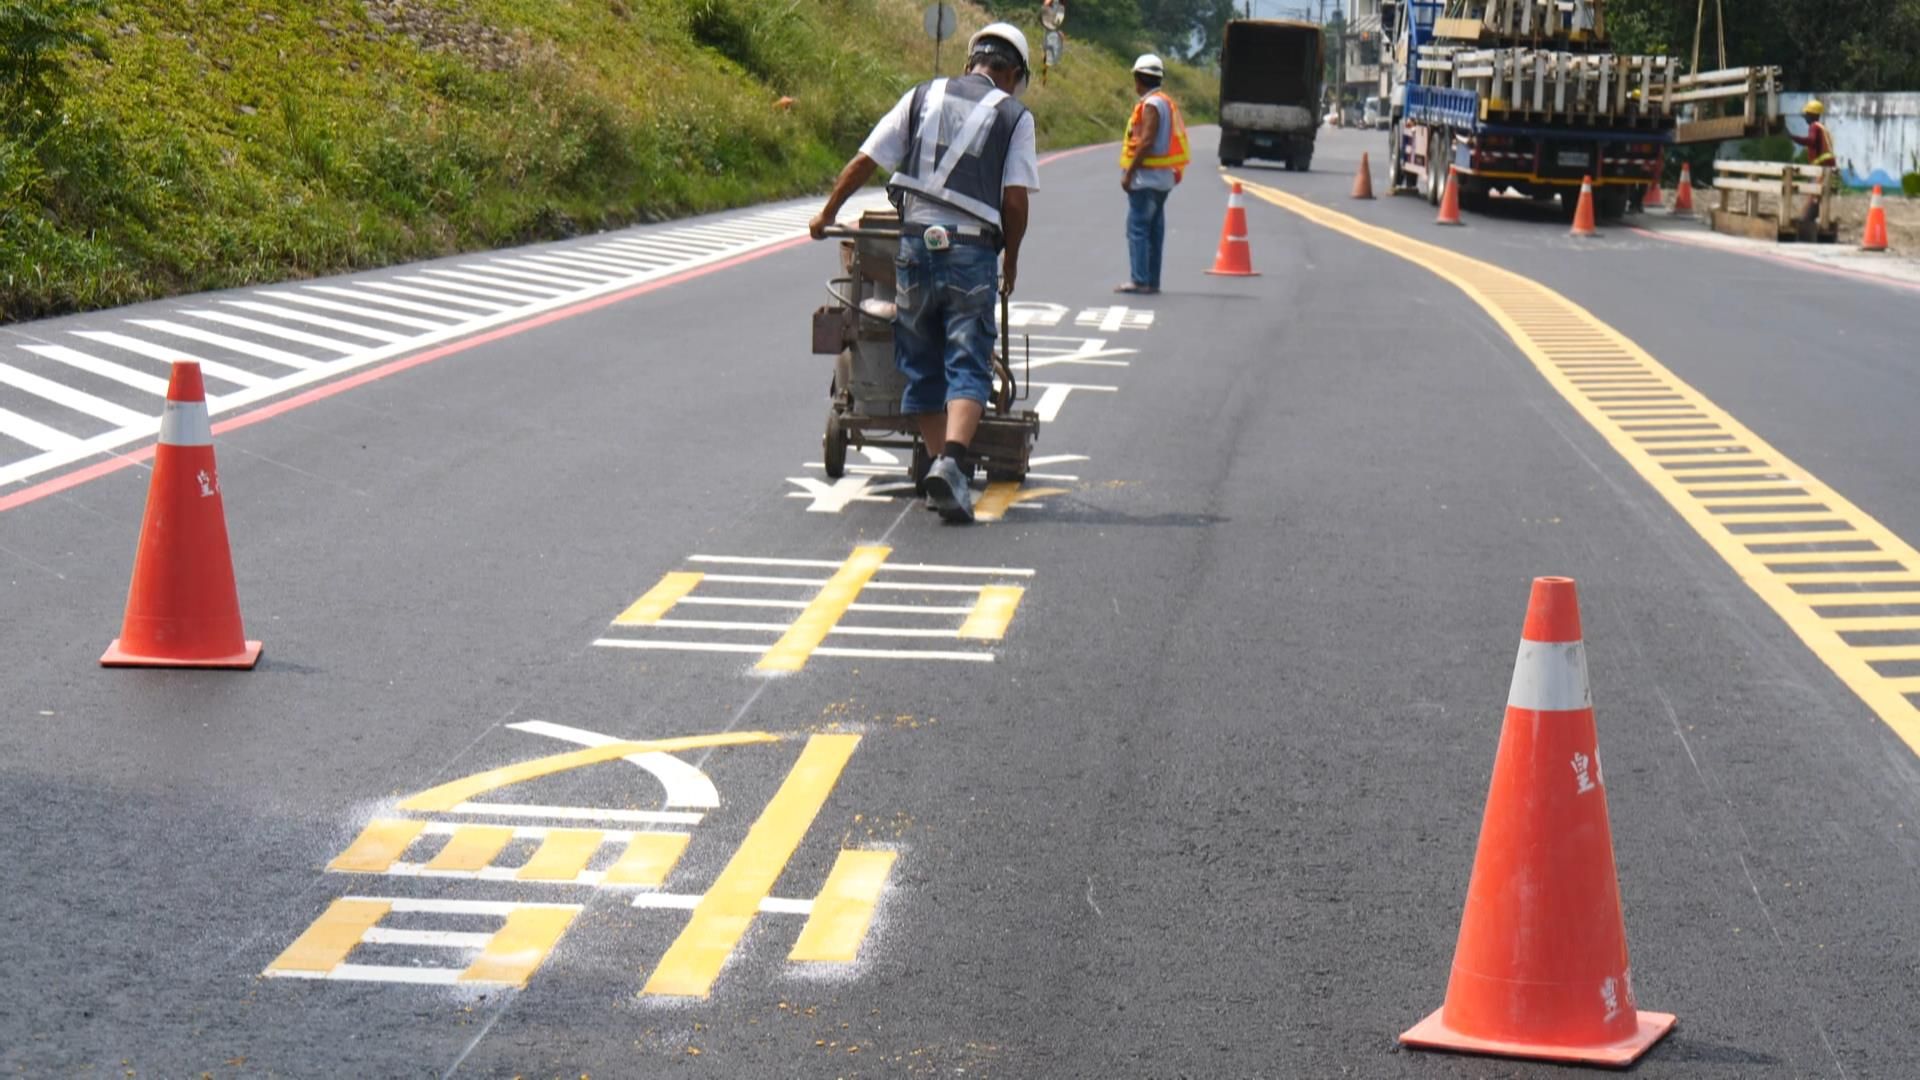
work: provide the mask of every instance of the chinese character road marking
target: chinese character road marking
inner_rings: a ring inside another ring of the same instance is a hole
[[[581,905],[431,900],[400,898],[346,897],[337,900],[264,971],[267,976],[452,985],[457,984],[521,986],[545,960],[581,909]],[[466,967],[355,965],[345,961],[361,944],[419,946],[443,951],[449,947],[480,952]],[[493,933],[385,930],[376,925],[392,912],[425,912],[459,916],[483,916],[505,920]]]
[[[1154,312],[1150,310],[1134,309],[1123,306],[1112,306],[1103,308],[1091,308],[1081,311],[1076,318],[1076,326],[1096,328],[1104,332],[1112,332],[1124,329],[1149,329],[1154,321]]]
[[[891,552],[884,546],[859,546],[853,552],[757,665],[757,670],[787,672],[798,671],[839,621]]]

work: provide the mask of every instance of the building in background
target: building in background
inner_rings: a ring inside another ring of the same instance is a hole
[[[1341,27],[1341,47],[1338,51],[1338,70],[1336,74],[1343,119],[1350,124],[1362,123],[1366,99],[1382,95],[1382,28],[1380,0],[1349,0],[1351,8]]]

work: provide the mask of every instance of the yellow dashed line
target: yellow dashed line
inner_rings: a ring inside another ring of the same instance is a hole
[[[1852,614],[1849,606],[1920,610],[1920,602],[1903,606],[1899,594],[1879,594],[1865,600],[1799,592],[1793,587],[1810,579],[1796,566],[1840,564],[1841,570],[1820,581],[1871,581],[1873,576],[1845,574],[1846,563],[1872,561],[1878,571],[1920,576],[1920,552],[1685,383],[1633,341],[1565,297],[1530,279],[1473,258],[1375,226],[1260,184],[1244,183],[1246,191],[1275,206],[1419,265],[1455,285],[1495,320],[1550,383],[1848,686],[1914,751],[1920,754],[1920,708],[1906,695],[1919,692],[1912,676],[1883,674],[1873,665],[1907,658],[1908,642],[1874,639],[1875,634],[1920,635],[1920,615]],[[1780,488],[1827,511],[1744,516],[1715,513],[1731,495]],[[1675,455],[1640,441],[1636,434],[1686,421],[1688,430],[1727,437],[1724,453]],[[1636,374],[1659,384],[1633,388],[1579,382],[1603,370],[1614,377]]]

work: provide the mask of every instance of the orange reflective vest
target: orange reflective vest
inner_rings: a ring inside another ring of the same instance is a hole
[[[1832,147],[1831,139],[1823,124],[1816,122],[1810,125],[1808,147],[1811,165],[1832,167],[1836,162]]]
[[[1177,103],[1162,91],[1154,90],[1142,97],[1131,114],[1121,146],[1121,169],[1131,169],[1134,164],[1134,147],[1142,127],[1144,111],[1149,107],[1149,100],[1157,96],[1166,102],[1171,132],[1156,132],[1156,143],[1164,139],[1165,151],[1155,155],[1150,148],[1143,148],[1138,164],[1143,168],[1170,168],[1175,170],[1176,179],[1180,178],[1191,159],[1186,128]]]

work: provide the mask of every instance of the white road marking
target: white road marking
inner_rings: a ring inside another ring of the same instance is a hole
[[[167,363],[177,360],[193,360],[199,363],[203,374],[247,388],[265,387],[272,381],[268,378],[239,368],[191,355],[175,348],[109,331],[73,331],[76,336]],[[0,485],[11,481],[0,476]]]
[[[195,318],[253,331],[268,336],[338,352],[344,355],[356,353],[369,346],[347,342],[219,311],[205,310],[186,310],[183,314]],[[308,366],[317,366],[319,361],[308,361]]]
[[[584,250],[575,252],[569,252],[564,256],[540,256],[564,265],[578,265],[593,269],[604,270],[623,276],[640,272],[647,268],[634,261],[618,258],[610,254],[596,254]]]
[[[367,287],[393,293],[491,313],[506,311],[516,306],[441,291],[431,290],[385,281],[371,281],[365,283]]]
[[[386,343],[392,343],[405,340],[405,336],[388,331],[295,309],[252,301],[224,300],[222,304],[305,324],[322,327]]]
[[[423,275],[430,275],[434,280],[447,279],[470,282],[519,294],[531,294],[542,297],[549,297],[561,294],[564,290],[547,285],[540,285],[503,276],[437,268],[422,270]]]
[[[632,899],[631,906],[638,908],[680,910],[693,910],[703,897],[698,895],[651,892],[641,892]],[[808,915],[812,912],[814,902],[810,899],[786,899],[774,897],[766,897],[761,900],[758,910],[762,913]]]
[[[467,269],[486,272],[503,278],[534,283],[539,287],[552,292],[555,296],[570,295],[584,287],[584,282],[557,277],[547,274],[491,264],[462,264]]]
[[[808,606],[809,601],[714,597],[689,597],[680,598],[676,605],[698,605],[785,609],[799,610]],[[972,607],[964,606],[870,604],[856,602],[848,606],[850,611],[858,611],[921,614],[971,614]]]
[[[562,280],[572,279],[586,285],[599,285],[615,279],[618,275],[596,270],[588,270],[571,267],[562,262],[537,255],[529,255],[518,259],[502,259],[496,261],[510,265],[545,271]]]
[[[650,811],[510,803],[486,803],[464,802],[453,807],[451,812],[479,816],[546,818],[561,820],[604,820],[646,824],[697,825],[705,818],[703,813],[680,811]]]
[[[1034,406],[1034,410],[1039,416],[1043,423],[1053,423],[1073,390],[1081,390],[1117,392],[1118,387],[1063,383],[1031,383],[1030,386],[1044,386],[1045,388]]]
[[[131,324],[162,333],[220,347],[229,351],[301,370],[311,370],[321,366],[321,362],[268,346],[246,341],[195,327],[160,319],[148,320],[128,320]]]
[[[0,362],[0,382],[41,398],[119,426],[157,422],[157,413],[142,414],[110,401],[10,365]]]
[[[551,902],[493,901],[427,898],[344,896],[345,900],[387,903],[392,912],[411,913],[429,913],[505,917],[520,909],[554,909],[578,911],[583,910],[583,905]]]
[[[72,448],[82,441],[78,438],[0,407],[0,435],[5,435],[43,451],[52,451]]]
[[[287,969],[269,969],[261,973],[264,977],[336,981],[361,981],[429,985],[459,985],[464,969],[339,963],[327,971],[311,971]],[[475,981],[464,984],[472,986],[497,985],[492,983]]]
[[[446,328],[449,324],[364,306],[291,292],[261,291],[259,295],[279,300],[325,310],[332,310],[392,324],[425,331],[438,331]]]
[[[531,293],[517,294],[494,288],[486,288],[421,276],[402,276],[395,281],[428,286],[441,290],[483,297],[490,300],[506,301],[503,310],[523,306],[537,301],[539,297]]]
[[[662,751],[627,755],[624,760],[650,772],[667,790],[664,805],[710,809],[720,806],[719,795],[711,780],[703,771],[671,754]],[[541,720],[509,723],[510,729],[584,746],[600,746],[622,741],[612,736]]]
[[[167,380],[148,373],[139,371],[60,345],[23,345],[24,350],[152,394],[164,397],[168,387]]]
[[[456,948],[461,949],[484,949],[491,941],[494,934],[432,930],[414,930],[396,929],[377,926],[369,928],[362,933],[361,941],[366,944]]]
[[[877,572],[914,572],[996,576],[1035,576],[1035,569],[988,566],[966,566],[939,564],[912,564],[887,562],[880,565]],[[767,558],[694,554],[687,561],[704,563],[838,569],[844,561],[786,558]]]
[[[647,639],[601,638],[592,643],[600,647],[647,650],[764,654],[769,646],[737,643],[666,641]],[[907,650],[886,650],[819,646],[810,655],[882,659],[912,659],[975,662],[992,662],[992,653]]]
[[[401,299],[397,297],[333,286],[305,286],[309,290],[356,299],[393,308],[460,321],[468,321],[477,317],[474,313],[460,310],[451,310]]]

